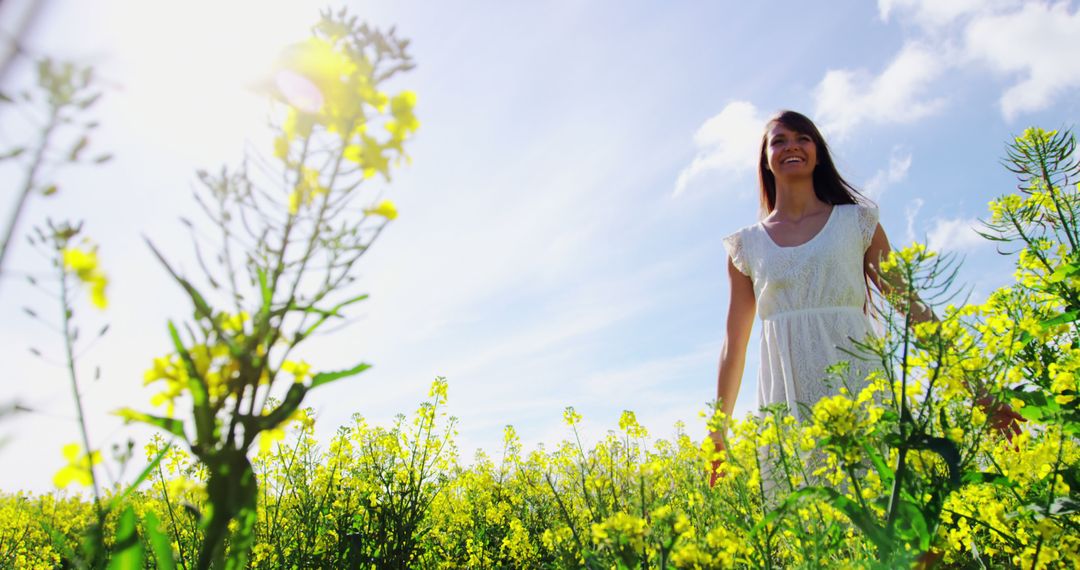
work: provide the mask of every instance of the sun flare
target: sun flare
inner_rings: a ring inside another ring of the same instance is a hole
[[[309,28],[318,19],[318,5],[276,0],[219,2],[196,0],[183,3],[116,1],[110,19],[114,26],[115,58],[121,65],[118,79],[124,105],[123,114],[129,127],[151,142],[200,162],[221,160],[225,156],[234,155],[245,141],[263,142],[268,106],[258,87],[273,82],[272,67],[284,47],[307,38]]]

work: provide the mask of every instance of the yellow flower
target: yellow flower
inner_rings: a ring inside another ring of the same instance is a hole
[[[620,429],[627,433],[630,437],[640,438],[647,437],[647,432],[645,428],[639,424],[636,418],[636,414],[632,411],[628,410],[624,410],[620,418],[619,423]]]
[[[397,208],[393,202],[389,200],[382,200],[373,208],[364,209],[364,214],[381,216],[389,220],[393,220],[397,218],[398,214]]]
[[[106,291],[108,280],[106,276],[101,270],[99,266],[96,248],[82,249],[75,247],[66,247],[61,252],[64,268],[75,275],[79,280],[90,287],[91,301],[99,310],[107,307]]]
[[[77,443],[71,443],[63,446],[63,454],[68,463],[54,475],[54,485],[59,488],[65,488],[73,482],[83,486],[89,486],[93,484],[93,479],[91,471],[93,465],[98,465],[101,461],[100,452],[94,451],[88,456],[82,452],[82,446]]]
[[[1006,214],[1015,212],[1021,207],[1023,200],[1019,195],[1013,194],[1009,194],[996,200],[991,201],[989,205],[991,212],[991,222],[999,222],[1003,220]]]
[[[853,433],[858,425],[855,404],[851,399],[843,394],[822,398],[813,408],[814,425],[823,428],[825,432],[841,436]]]
[[[937,254],[931,251],[927,251],[925,245],[920,243],[913,243],[913,244],[900,250],[899,255],[906,263],[913,263],[935,257]]]
[[[274,156],[283,160],[287,158],[290,149],[289,138],[283,135],[274,139]]]
[[[1037,145],[1042,145],[1046,144],[1057,134],[1056,130],[1047,131],[1037,127],[1031,127],[1024,130],[1021,136],[1015,138],[1016,145],[1023,149],[1029,149]]]
[[[236,333],[244,331],[244,323],[250,320],[250,314],[244,310],[239,313],[234,315],[223,313],[220,316],[222,328],[227,331]]]
[[[389,180],[389,170],[390,160],[384,155],[385,148],[374,138],[366,134],[361,134],[361,144],[350,144],[344,150],[343,156],[348,160],[355,162],[362,167],[365,178],[370,178],[377,173],[381,173]]]
[[[303,361],[299,361],[299,362],[286,360],[281,365],[280,370],[289,374],[293,375],[295,383],[302,383],[307,379],[311,377],[311,366],[307,363]]]
[[[391,134],[394,140],[399,141],[405,138],[411,133],[416,131],[419,127],[419,122],[416,118],[413,112],[416,101],[416,94],[411,91],[405,91],[390,99],[391,113],[394,119],[386,123],[385,127]]]
[[[565,408],[563,416],[564,416],[564,420],[568,426],[573,426],[580,422],[582,418],[581,414],[577,412],[571,405]]]
[[[264,456],[270,453],[274,444],[285,439],[285,435],[284,423],[282,425],[272,429],[263,431],[259,433],[259,450],[258,454]]]
[[[438,377],[432,384],[429,390],[429,397],[434,398],[440,402],[446,402],[448,395],[448,384],[444,377]]]
[[[289,211],[290,215],[297,215],[301,206],[309,206],[315,198],[328,192],[328,189],[320,185],[319,180],[319,171],[315,169],[302,166],[300,179],[289,197]]]

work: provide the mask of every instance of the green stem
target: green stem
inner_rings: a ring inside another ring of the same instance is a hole
[[[66,365],[75,402],[78,421],[88,464],[87,468],[91,477],[92,485],[95,498],[95,504],[100,523],[104,523],[104,512],[101,506],[100,494],[93,466],[91,445],[78,383],[77,372],[76,373],[71,319],[72,315],[71,302],[68,295],[68,275],[63,266],[63,261],[58,257],[57,262],[59,266],[61,291],[62,318]],[[58,254],[62,251],[58,248]]]
[[[14,207],[10,213],[2,243],[0,243],[0,275],[2,275],[4,264],[12,239],[16,232],[17,226],[30,195],[37,184],[37,175],[44,161],[44,154],[48,148],[51,137],[59,122],[59,108],[54,107],[44,130],[43,130],[39,145],[36,150],[26,177]]]
[[[169,515],[171,524],[178,543],[180,545],[180,530],[177,523],[172,502],[169,496],[166,483],[162,469],[159,462],[157,468],[163,496]],[[181,546],[179,550],[181,568],[186,570],[188,567],[184,554],[184,550]]]
[[[903,482],[906,474],[906,457],[909,445],[907,441],[909,425],[911,421],[907,409],[906,388],[909,370],[908,365],[910,338],[911,312],[909,308],[905,313],[901,369],[901,389],[898,395],[900,402],[900,415],[899,422],[901,445],[899,450],[892,489],[887,511],[887,532],[891,536],[894,530],[899,505]],[[911,290],[913,279],[910,264],[907,268],[908,306],[910,308],[914,296]],[[880,556],[887,553],[879,553]]]

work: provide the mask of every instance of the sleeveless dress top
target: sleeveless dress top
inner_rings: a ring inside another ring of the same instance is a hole
[[[863,204],[834,205],[824,226],[812,239],[798,246],[783,247],[776,244],[760,222],[743,228],[722,240],[735,268],[752,279],[759,318],[762,322],[758,384],[758,407],[785,402],[791,414],[798,419],[807,415],[804,406],[811,406],[823,397],[837,394],[842,383],[855,395],[865,383],[866,375],[875,368],[870,361],[845,353],[842,349],[855,350],[851,340],[862,340],[873,332],[870,320],[864,312],[867,295],[863,261],[878,222],[878,209]],[[848,361],[851,367],[842,378],[829,378],[825,368],[840,361]]]

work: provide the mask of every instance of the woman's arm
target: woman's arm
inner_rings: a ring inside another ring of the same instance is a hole
[[[886,295],[896,291],[904,291],[907,287],[902,276],[897,274],[889,275],[882,275],[879,263],[888,258],[891,248],[887,237],[882,227],[878,224],[872,237],[871,242],[864,255],[864,273],[879,291]],[[895,308],[904,314],[910,314],[913,323],[918,323],[937,320],[936,314],[915,294],[911,297],[910,307],[900,306]]]
[[[890,252],[890,245],[882,227],[878,224],[864,258],[864,270],[866,275],[882,293],[888,294],[893,291],[906,289],[902,276],[882,276],[879,267],[881,260],[886,259]],[[990,425],[1011,440],[1013,436],[1020,433],[1019,423],[1025,420],[1006,403],[997,401],[989,395],[986,387],[969,383],[968,387],[972,390],[975,402],[987,413]],[[912,310],[911,319],[913,324],[929,321],[938,321],[937,317],[933,312],[915,293],[911,298],[911,307],[896,307],[907,315],[907,309]]]
[[[725,416],[730,417],[733,411],[745,366],[745,355],[756,310],[756,301],[752,282],[750,278],[739,271],[729,257],[728,262],[728,271],[731,295],[727,317],[726,334],[720,357],[717,391],[717,398]]]
[[[746,350],[756,311],[756,300],[751,279],[739,271],[729,256],[728,263],[728,272],[731,292],[727,320],[725,340],[721,351],[717,390],[717,400],[725,417],[723,430],[709,434],[717,450],[724,449],[723,439],[727,421],[732,415],[744,372]],[[709,486],[714,486],[719,475],[718,469],[722,460],[715,460],[710,471]]]

